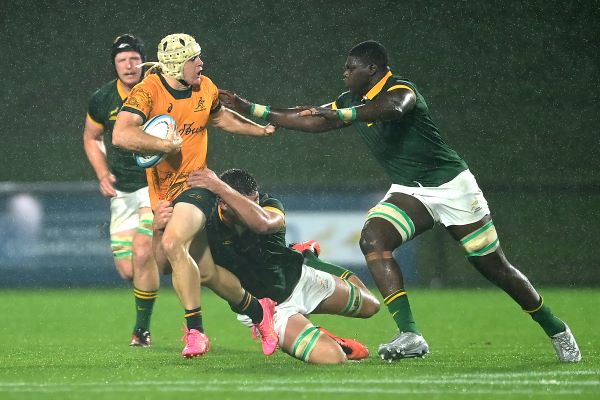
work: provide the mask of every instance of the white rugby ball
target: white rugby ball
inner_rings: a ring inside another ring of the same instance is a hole
[[[169,125],[172,124],[176,126],[175,121],[170,115],[159,115],[152,118],[145,123],[142,128],[145,133],[162,139],[166,139],[169,129]],[[143,168],[148,168],[152,167],[160,162],[165,158],[167,154],[161,154],[147,155],[135,154],[135,160],[137,165]]]

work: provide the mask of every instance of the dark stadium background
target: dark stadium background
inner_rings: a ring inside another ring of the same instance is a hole
[[[600,110],[599,1],[466,2],[262,1],[251,2],[153,1],[126,2],[17,1],[4,1],[0,15],[2,35],[0,131],[2,143],[0,214],[10,194],[27,191],[47,199],[51,211],[85,210],[92,204],[99,214],[88,214],[89,223],[99,227],[108,209],[95,192],[94,175],[83,153],[81,136],[88,95],[114,75],[109,56],[111,40],[120,33],[133,32],[145,40],[150,60],[154,60],[157,42],[168,33],[183,32],[194,35],[203,48],[204,72],[221,87],[232,89],[257,102],[286,106],[327,103],[344,90],[340,76],[347,52],[355,43],[372,38],[387,46],[393,71],[415,82],[426,98],[433,117],[446,139],[469,163],[487,197],[506,253],[535,283],[556,286],[597,286],[600,282],[598,238],[600,195]],[[315,208],[333,206],[309,199],[360,199],[372,193],[383,194],[390,184],[352,128],[320,136],[280,130],[274,138],[261,140],[236,137],[214,131],[210,135],[209,166],[218,171],[233,166],[250,169],[269,191],[289,199],[290,204]],[[438,228],[416,241],[417,284],[487,285],[470,267],[455,244]],[[5,285],[42,282],[50,275],[42,269],[25,269],[27,262],[4,262],[0,259]],[[78,274],[76,266],[64,271],[57,267],[51,274],[71,279]],[[82,190],[60,192],[63,182],[72,182]],[[4,219],[2,238],[11,237],[10,224]],[[81,265],[93,262],[79,246]],[[104,275],[117,277],[109,267]]]

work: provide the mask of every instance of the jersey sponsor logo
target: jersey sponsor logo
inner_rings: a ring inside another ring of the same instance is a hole
[[[116,120],[118,112],[119,112],[120,108],[121,107],[116,107],[116,108],[110,111],[109,114],[108,120]]]
[[[173,103],[169,103],[169,105],[167,109],[167,113],[170,113],[172,111],[173,107]]]
[[[194,127],[194,122],[190,123],[184,123],[183,126],[178,131],[181,136],[186,135],[188,135],[200,133],[206,128],[202,126],[198,127]]]
[[[198,102],[198,103],[194,109],[192,110],[195,112],[204,111],[206,110],[205,101],[203,97],[201,97]]]

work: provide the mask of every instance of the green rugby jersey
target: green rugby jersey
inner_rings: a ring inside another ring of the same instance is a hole
[[[240,233],[233,227],[229,227],[223,222],[218,207],[212,214],[207,227],[207,232],[212,255],[215,263],[227,269],[237,276],[244,288],[258,298],[268,297],[279,303],[287,299],[294,289],[300,279],[303,261],[303,255],[287,247],[285,236],[285,226],[275,233],[264,235],[259,235],[247,229]],[[283,213],[283,206],[280,201],[265,194],[261,194],[259,202],[260,207],[275,209]]]
[[[106,149],[108,165],[111,171],[116,178],[116,182],[114,186],[117,190],[127,192],[133,192],[147,185],[145,170],[137,165],[132,152],[116,147],[112,145],[112,134],[117,115],[122,105],[125,98],[127,97],[119,81],[115,79],[100,87],[90,98],[88,108],[88,114],[92,120],[102,126],[104,130],[104,142]]]
[[[388,121],[354,122],[361,136],[377,160],[384,169],[394,184],[409,186],[420,186],[434,187],[450,181],[460,173],[468,168],[466,163],[460,157],[441,137],[437,128],[431,119],[426,102],[413,83],[395,76],[390,71],[363,97],[347,92],[340,95],[336,101],[331,104],[334,109],[346,108],[366,104],[375,99],[380,93],[384,93],[401,88],[408,88],[416,94],[416,104],[414,109],[399,120]]]

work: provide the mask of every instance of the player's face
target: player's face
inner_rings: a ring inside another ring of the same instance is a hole
[[[142,69],[136,67],[143,62],[140,54],[134,51],[119,52],[115,57],[115,68],[119,79],[127,86],[132,87],[140,81],[142,76]]]
[[[185,62],[183,70],[183,78],[190,86],[198,83],[199,78],[200,79],[203,68],[203,62],[200,57],[200,55],[198,55]]]
[[[361,60],[353,56],[349,56],[344,67],[343,78],[346,86],[350,91],[350,92],[362,95],[366,94],[372,73],[370,65],[366,64]]]

